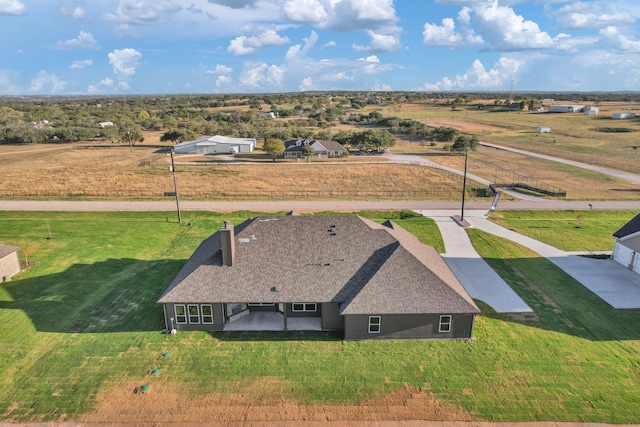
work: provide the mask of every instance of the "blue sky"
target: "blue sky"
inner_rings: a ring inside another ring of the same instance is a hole
[[[0,0],[0,95],[139,94],[290,92],[313,90],[509,91],[512,84],[515,91],[607,91],[640,90],[640,3],[636,0],[591,1],[537,0],[118,0]]]

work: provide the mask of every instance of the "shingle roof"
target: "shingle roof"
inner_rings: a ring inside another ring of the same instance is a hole
[[[626,237],[636,233],[640,232],[640,214],[638,214],[617,231],[613,235],[613,237],[620,238]]]
[[[221,302],[230,303],[253,302],[271,303],[292,302],[339,302],[341,314],[476,313],[480,311],[439,255],[433,248],[423,245],[412,235],[391,223],[387,227],[353,215],[339,216],[303,216],[261,217],[248,220],[236,227],[235,245],[236,253],[233,266],[222,266],[219,233],[215,233],[203,242],[159,299],[158,303],[185,302]]]
[[[8,255],[19,250],[20,248],[18,247],[6,245],[0,243],[0,258],[3,258]]]

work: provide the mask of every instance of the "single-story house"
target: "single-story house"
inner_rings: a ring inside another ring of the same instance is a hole
[[[638,214],[612,235],[615,239],[614,247],[611,258],[636,273],[640,274],[640,256],[637,256],[637,252],[640,252],[640,214]]]
[[[0,281],[8,281],[13,276],[21,271],[20,260],[19,262],[18,252],[20,248],[18,247],[0,244]]]
[[[617,113],[613,113],[612,118],[615,119],[627,119],[634,118],[635,116],[635,112],[615,112]]]
[[[270,110],[268,111],[260,111],[259,115],[262,117],[275,118],[279,117],[279,115],[277,111]]]
[[[550,105],[548,108],[548,112],[551,113],[571,113],[584,112],[586,106],[582,105]]]
[[[234,154],[247,152],[251,152],[255,149],[256,143],[256,138],[238,138],[215,135],[216,136],[207,137],[197,140],[183,142],[174,146],[174,152],[179,153],[216,154],[219,153],[229,153]]]
[[[203,241],[157,301],[163,307],[166,329],[220,331],[243,330],[298,330],[341,331],[345,340],[378,339],[457,339],[471,338],[475,316],[480,310],[436,250],[421,243],[416,237],[390,221],[381,225],[356,215],[304,216],[290,214],[286,216],[251,218],[236,226],[226,221],[223,228]]]
[[[327,141],[312,139],[296,139],[285,141],[285,150],[282,157],[289,158],[303,158],[303,150],[305,146],[311,146],[314,151],[314,157],[322,157],[326,158],[333,157],[339,157],[343,156],[346,150],[342,145],[334,141]]]
[[[551,132],[551,128],[548,126],[537,126],[536,128],[536,132],[539,133],[549,133]]]

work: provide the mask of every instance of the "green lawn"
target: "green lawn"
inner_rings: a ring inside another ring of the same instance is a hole
[[[611,235],[615,232],[638,213],[634,211],[612,211],[587,210],[583,211],[498,211],[489,215],[492,221],[502,226],[566,251],[613,251],[614,239]]]
[[[70,213],[0,212],[0,241],[22,247],[35,267],[0,286],[0,420],[43,420],[74,419],[93,408],[97,394],[126,383],[164,381],[186,393],[245,392],[260,378],[276,379],[271,397],[284,397],[305,404],[354,401],[376,397],[406,386],[424,387],[440,399],[470,413],[472,418],[502,421],[530,421],[539,420],[638,423],[640,399],[640,310],[614,310],[552,265],[517,245],[471,230],[470,235],[480,251],[537,313],[519,318],[497,315],[485,306],[475,325],[475,341],[432,341],[342,342],[339,336],[321,333],[287,333],[273,334],[180,332],[176,337],[161,334],[163,312],[154,302],[201,240],[218,229],[225,218],[237,223],[255,214],[243,211],[226,215],[201,212],[184,212],[182,225],[166,221],[175,215],[162,213]],[[379,222],[388,216],[436,247],[442,242],[432,221],[396,213],[361,213]],[[144,374],[154,368],[162,368],[161,378],[151,379]],[[172,355],[166,360],[159,355],[168,351]]]

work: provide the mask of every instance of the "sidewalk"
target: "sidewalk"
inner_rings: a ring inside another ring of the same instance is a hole
[[[498,313],[513,312],[532,312],[532,310],[509,286],[478,254],[473,247],[465,229],[457,224],[452,217],[460,212],[446,211],[421,210],[417,212],[434,220],[439,227],[445,246],[446,253],[442,254],[443,258],[460,281],[472,298],[480,300],[488,304]],[[486,210],[465,212],[465,218],[470,222],[478,217],[484,217]]]

